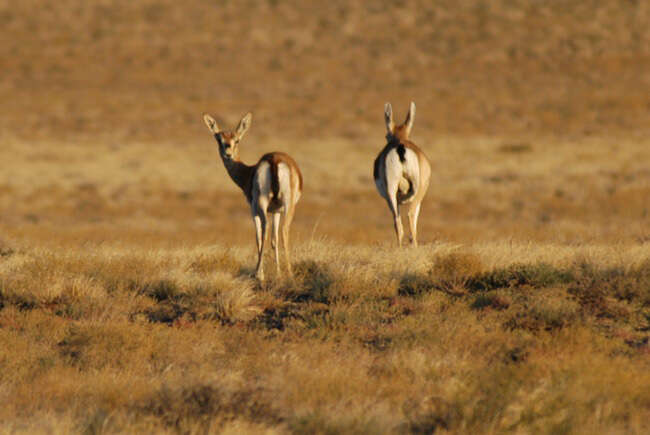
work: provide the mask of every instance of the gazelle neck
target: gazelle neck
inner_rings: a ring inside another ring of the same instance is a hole
[[[223,163],[230,177],[243,191],[248,198],[250,194],[250,182],[252,178],[252,173],[255,167],[247,165],[240,160],[225,158],[222,156]]]

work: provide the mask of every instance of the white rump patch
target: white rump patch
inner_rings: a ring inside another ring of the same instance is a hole
[[[271,165],[265,161],[258,166],[253,186],[254,192],[258,194],[257,202],[261,207],[266,209],[270,212],[278,212],[283,210],[288,198],[291,198],[290,168],[285,164],[281,162],[278,165],[278,175],[279,181],[278,198],[273,197],[272,182],[272,178]]]
[[[412,149],[406,148],[404,156],[404,163],[400,160],[398,152],[394,149],[387,153],[385,161],[386,188],[388,196],[396,196],[399,191],[400,203],[406,203],[412,200],[419,187],[419,162],[417,154]]]

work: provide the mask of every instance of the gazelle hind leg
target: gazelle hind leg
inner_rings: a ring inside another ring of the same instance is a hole
[[[420,210],[421,202],[413,202],[409,208],[408,216],[411,236],[411,244],[416,247],[418,246],[417,241],[417,223]]]
[[[266,237],[266,232],[267,220],[265,211],[258,210],[254,216],[254,220],[256,229],[256,236],[258,252],[258,258],[255,275],[258,280],[264,281],[263,262],[263,255],[264,245]]]
[[[400,212],[395,195],[392,195],[387,202],[392,214],[393,214],[394,226],[397,238],[398,246],[401,247],[403,236],[403,228],[401,219]]]
[[[273,249],[275,254],[276,264],[276,268],[278,276],[280,275],[280,268],[279,245],[279,232],[281,213],[273,213],[273,233],[271,243]]]
[[[397,193],[399,186],[400,178],[394,175],[390,176],[388,173],[385,180],[386,191],[385,198],[388,204],[388,206],[393,216],[394,226],[397,238],[398,246],[401,247],[403,236],[403,229],[399,206],[397,199]]]
[[[289,232],[295,209],[295,204],[287,204],[285,207],[285,214],[283,224],[282,232],[284,249],[285,253],[285,259],[287,267],[287,271],[290,278],[293,276],[289,252]]]

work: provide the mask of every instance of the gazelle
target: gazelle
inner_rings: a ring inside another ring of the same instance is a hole
[[[263,252],[266,239],[268,215],[272,214],[273,233],[272,244],[275,254],[277,271],[280,275],[279,241],[278,236],[281,214],[284,214],[282,232],[288,275],[292,275],[289,253],[289,231],[296,205],[301,195],[303,183],[302,174],[295,161],[287,154],[280,152],[265,153],[254,166],[245,165],[239,158],[239,142],[251,125],[252,113],[247,113],[240,121],[234,132],[220,130],[215,120],[209,114],[204,114],[204,121],[219,144],[219,152],[228,173],[232,179],[243,191],[250,206],[255,226],[258,257],[255,275],[260,281],[264,281],[263,262]]]
[[[408,214],[412,245],[417,246],[417,222],[422,201],[428,189],[431,171],[430,162],[421,149],[408,139],[412,128],[415,112],[415,105],[412,101],[404,124],[394,126],[391,103],[385,103],[385,120],[387,131],[386,138],[388,143],[379,154],[374,163],[374,180],[380,195],[386,200],[393,215],[395,229],[399,246],[401,246],[403,235],[403,231],[399,205],[410,203]]]

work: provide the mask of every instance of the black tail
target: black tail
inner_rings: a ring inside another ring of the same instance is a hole
[[[272,191],[274,198],[278,198],[279,194],[279,188],[280,188],[279,184],[278,163],[276,159],[270,159],[271,177],[271,185]]]
[[[397,152],[400,160],[403,164],[405,161],[405,154],[406,150],[404,145],[401,143],[399,143],[397,147]]]

